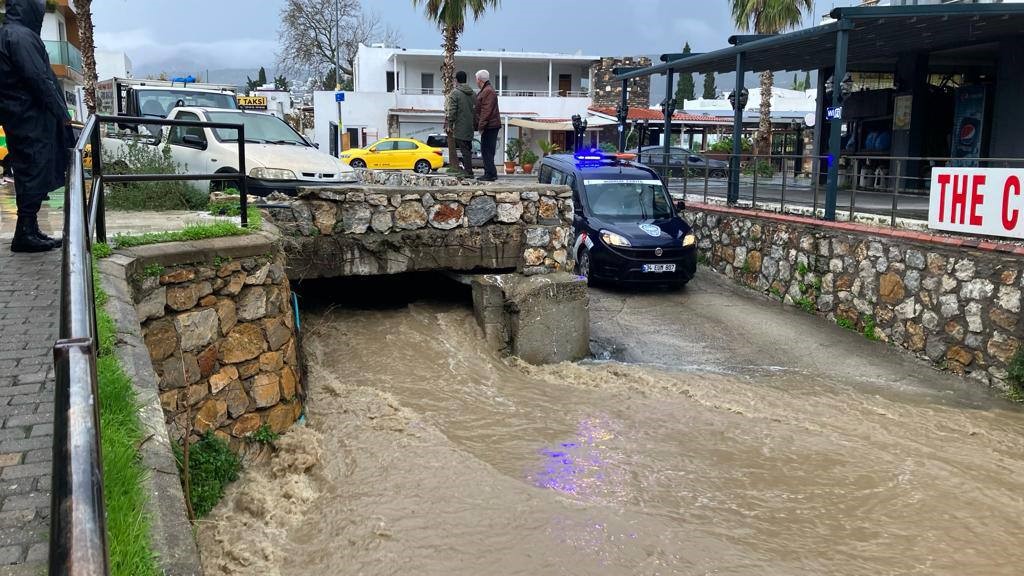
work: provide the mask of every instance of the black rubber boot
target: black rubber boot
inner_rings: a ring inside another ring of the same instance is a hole
[[[48,236],[41,231],[38,224],[38,216],[32,216],[27,218],[27,225],[32,233],[37,237],[45,242],[51,244],[53,248],[60,248],[63,244],[62,239],[59,239]]]
[[[32,218],[19,217],[16,226],[14,237],[11,244],[11,251],[18,253],[36,253],[49,251],[57,247],[53,243],[47,241],[33,233],[30,221]]]

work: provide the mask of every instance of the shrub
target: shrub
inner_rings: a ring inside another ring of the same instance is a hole
[[[273,432],[267,424],[262,424],[250,437],[251,440],[258,443],[268,445],[272,444],[280,438],[280,434]]]
[[[752,163],[748,163],[742,170],[743,175],[751,176],[755,174],[760,178],[772,178],[775,172],[771,163],[766,160],[759,160]]]
[[[512,138],[506,143],[505,154],[505,160],[509,162],[517,162],[519,159],[524,148],[522,140],[518,138]]]
[[[538,159],[537,154],[531,150],[527,149],[522,152],[521,158],[522,164],[526,165],[529,164],[534,164]]]
[[[731,154],[733,151],[733,139],[727,136],[722,138],[711,144],[708,148],[709,151],[717,153],[724,153]],[[741,138],[741,150],[745,153],[752,152],[753,144],[750,138]]]
[[[607,153],[613,153],[618,152],[618,147],[614,144],[610,142],[602,142],[599,146],[600,150]]]
[[[136,182],[134,183],[110,184],[106,187],[105,197],[107,208],[117,210],[204,210],[208,203],[208,193],[197,189],[189,182]],[[182,166],[172,159],[169,146],[158,147],[136,140],[129,140],[114,154],[105,154],[103,162],[110,174],[177,174],[186,172]]]
[[[208,432],[197,442],[189,447],[190,500],[193,511],[197,518],[206,516],[222,498],[227,484],[236,480],[241,469],[241,461],[230,449],[227,443]],[[182,448],[175,443],[175,452],[180,472],[184,474]]]

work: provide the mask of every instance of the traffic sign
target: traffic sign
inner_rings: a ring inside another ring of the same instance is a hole
[[[345,100],[345,93],[343,92],[336,92],[335,96],[336,102],[344,102]]]

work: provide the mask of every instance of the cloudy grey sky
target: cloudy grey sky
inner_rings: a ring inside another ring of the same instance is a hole
[[[496,49],[571,52],[579,51],[597,55],[639,55],[678,51],[687,40],[696,52],[722,47],[728,35],[734,32],[725,0],[632,0],[625,2],[610,0],[503,0],[501,8],[468,25],[461,44],[464,49]],[[102,49],[126,51],[138,70],[191,67],[211,69],[273,67],[277,45],[278,15],[284,0],[93,0],[97,45]],[[410,48],[431,48],[440,45],[439,33],[408,0],[362,0],[366,8],[375,11],[401,34],[401,45]],[[815,16],[807,18],[807,24],[816,23],[833,5],[850,5],[854,0],[816,0]]]

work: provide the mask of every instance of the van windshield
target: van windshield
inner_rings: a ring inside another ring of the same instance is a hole
[[[137,95],[140,115],[147,117],[158,117],[165,118],[173,108],[178,106],[191,107],[238,109],[234,93],[201,92],[167,89],[165,90],[137,90]]]
[[[585,180],[585,192],[588,204],[594,216],[615,220],[637,220],[669,218],[673,215],[668,195],[662,183],[657,180]]]
[[[244,125],[246,141],[264,143],[289,145],[308,146],[308,143],[285,122],[272,115],[255,113],[220,111],[211,111],[207,113],[209,121]],[[222,142],[236,142],[238,137],[235,129],[218,128],[213,130],[218,140]]]

